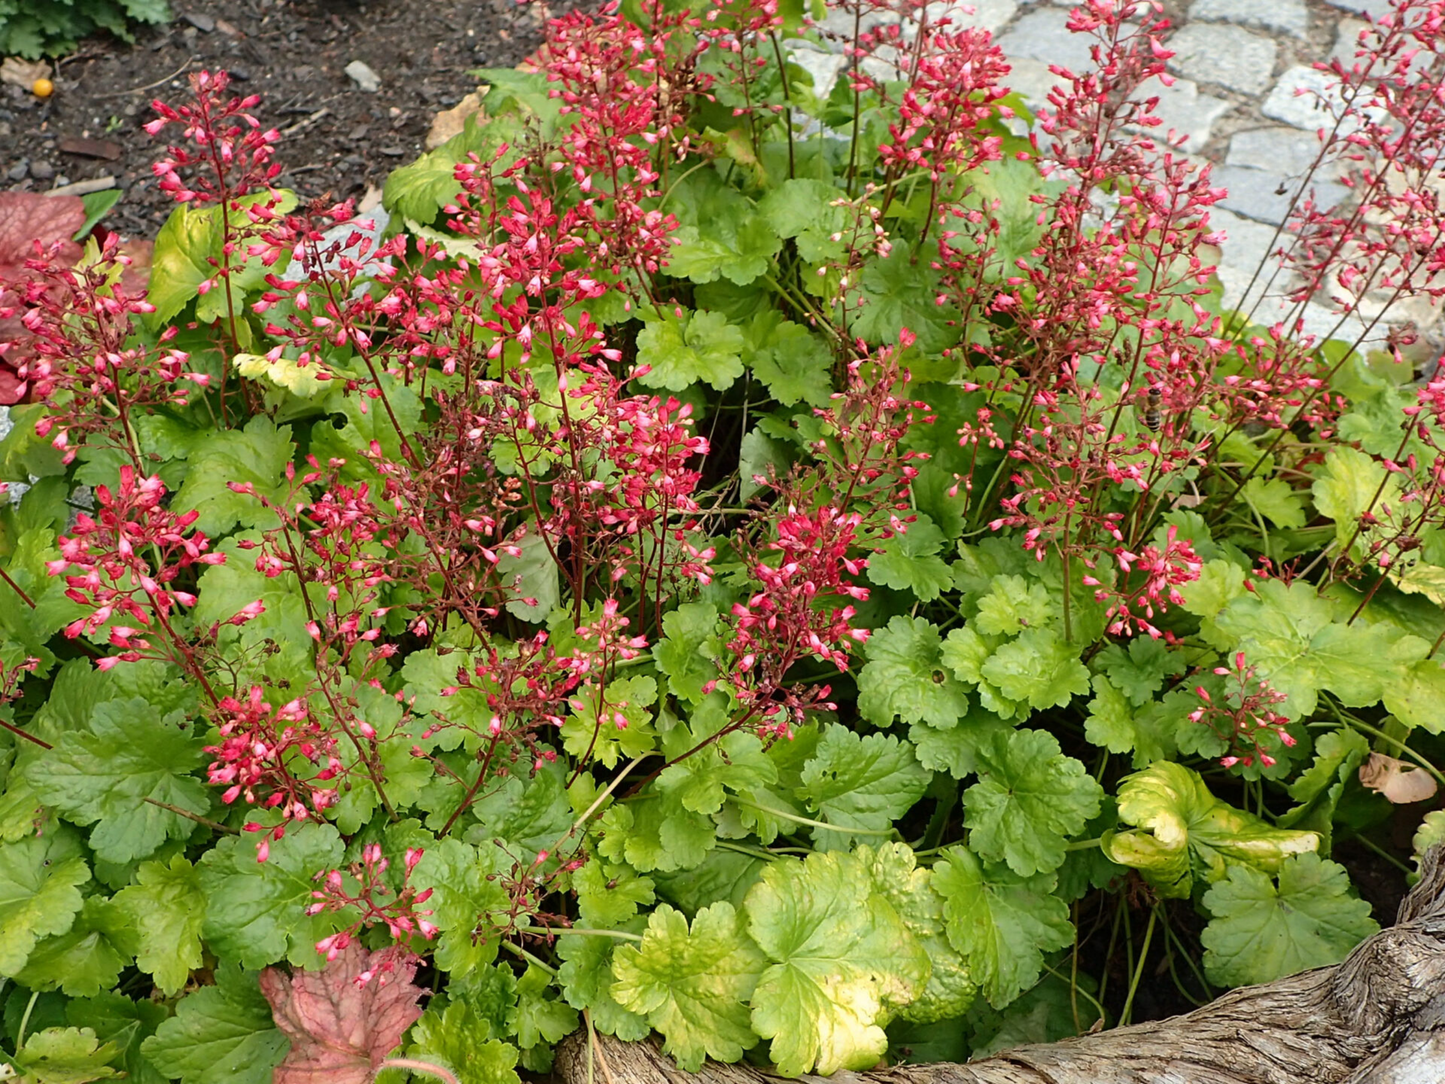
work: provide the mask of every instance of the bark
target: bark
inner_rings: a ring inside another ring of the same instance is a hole
[[[969,1064],[940,1063],[834,1075],[834,1084],[1445,1084],[1445,848],[1436,847],[1423,859],[1421,881],[1402,904],[1396,925],[1365,941],[1341,964],[1234,991],[1187,1015],[1041,1045],[1019,1047]],[[777,1084],[777,1075],[750,1066],[707,1063],[697,1074],[684,1073],[651,1042],[629,1043],[598,1035],[589,1043],[585,1031],[570,1038],[557,1053],[556,1072],[563,1084]]]

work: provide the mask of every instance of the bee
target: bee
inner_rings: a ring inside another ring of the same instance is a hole
[[[1140,417],[1142,423],[1149,431],[1158,431],[1163,421],[1161,408],[1162,394],[1162,389],[1157,385],[1150,385],[1146,392],[1146,405]]]

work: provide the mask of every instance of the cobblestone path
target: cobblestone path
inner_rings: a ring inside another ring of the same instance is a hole
[[[1385,0],[1165,0],[1165,11],[1175,29],[1166,46],[1176,53],[1168,65],[1176,80],[1170,88],[1156,82],[1147,93],[1160,95],[1161,130],[1187,135],[1181,150],[1212,163],[1215,184],[1229,189],[1229,197],[1213,209],[1210,221],[1227,235],[1219,268],[1227,305],[1239,306],[1259,262],[1278,245],[1276,229],[1284,222],[1292,197],[1319,148],[1316,132],[1327,116],[1305,91],[1325,89],[1329,76],[1312,68],[1314,62],[1337,56],[1352,64],[1365,15],[1375,19],[1390,10]],[[1051,64],[1082,72],[1091,66],[1090,39],[1066,29],[1070,3],[1035,0],[972,0],[973,14],[949,2],[929,4],[930,19],[946,14],[958,25],[987,27],[1005,51],[1013,70],[1008,83],[1032,104],[1042,105],[1057,78],[1048,71]],[[1422,296],[1391,310],[1395,321],[1412,320],[1423,331],[1437,323],[1435,308]],[[794,56],[817,76],[830,80],[847,64],[841,54],[799,52]],[[1324,306],[1311,303],[1305,314],[1305,331],[1319,335],[1334,327],[1339,319]],[[1348,194],[1331,176],[1315,175],[1315,195],[1320,207],[1333,206]],[[824,27],[851,38],[853,18],[839,10]],[[1271,310],[1283,313],[1283,299],[1268,295],[1256,316],[1263,321]],[[1340,329],[1337,336],[1351,339],[1364,328],[1358,320]]]

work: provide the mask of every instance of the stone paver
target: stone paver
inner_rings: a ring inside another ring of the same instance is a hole
[[[1334,7],[1353,14],[1367,14],[1372,20],[1377,21],[1382,16],[1390,12],[1391,8],[1388,0],[1324,0]]]
[[[1293,199],[1300,188],[1301,178],[1276,169],[1260,169],[1227,165],[1214,168],[1212,175],[1215,184],[1229,189],[1229,196],[1221,202],[1222,206],[1244,216],[1275,225],[1282,224],[1287,216]],[[1311,186],[1317,209],[1324,210],[1335,206],[1347,196],[1348,190],[1336,183],[1316,179]]]
[[[1019,18],[999,40],[1000,46],[1007,55],[1065,67],[1079,73],[1093,66],[1090,50],[1093,39],[1085,35],[1073,34],[1067,28],[1068,11],[1057,8],[1046,8],[1029,12]]]
[[[819,98],[826,99],[831,92],[838,76],[848,65],[848,59],[840,53],[826,52],[812,48],[790,47],[790,61],[807,71],[812,78],[814,91]]]
[[[1271,85],[1278,45],[1272,39],[1240,27],[1226,24],[1195,23],[1183,27],[1167,44],[1175,53],[1169,67],[1190,79],[1203,83],[1216,83],[1245,94],[1258,95]]]
[[[1308,36],[1309,16],[1304,0],[1196,0],[1189,11],[1191,20],[1232,23],[1236,25],[1283,33],[1302,38]]]
[[[1326,60],[1339,59],[1347,70],[1358,61],[1355,55],[1359,47],[1359,33],[1367,28],[1368,24],[1363,20],[1350,18],[1341,20],[1337,26],[1334,45]]]
[[[1329,73],[1305,66],[1294,66],[1285,72],[1259,107],[1265,116],[1311,132],[1334,127],[1340,103],[1342,99],[1337,80]],[[1347,133],[1358,126],[1358,122],[1345,121],[1340,130]]]
[[[1233,135],[1225,160],[1227,165],[1258,169],[1272,169],[1284,176],[1301,176],[1309,170],[1317,157],[1320,145],[1316,137],[1289,127],[1269,126],[1238,131]],[[1321,171],[1329,173],[1330,167],[1321,165]]]
[[[1010,57],[1012,69],[1008,78],[1009,87],[1021,95],[1028,103],[1036,108],[1046,105],[1048,95],[1051,89],[1064,81],[1049,71],[1049,65],[1041,61],[1025,58],[1014,58]]]
[[[983,28],[996,35],[1011,22],[1017,13],[1019,5],[1015,0],[973,0],[969,3],[950,2],[946,0],[937,0],[924,6],[929,23],[936,24],[945,17],[951,21],[950,30],[969,28]]]
[[[1199,91],[1197,84],[1187,79],[1175,79],[1172,87],[1154,83],[1144,85],[1137,97],[1151,97],[1158,95],[1159,101],[1154,111],[1163,124],[1154,131],[1167,138],[1171,130],[1178,136],[1185,136],[1181,149],[1194,154],[1207,145],[1215,122],[1233,107],[1231,102]]]

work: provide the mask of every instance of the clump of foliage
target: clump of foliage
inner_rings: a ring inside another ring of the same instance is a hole
[[[721,0],[695,14],[660,4],[556,19],[530,71],[488,73],[487,117],[388,181],[384,235],[347,203],[305,205],[273,186],[275,140],[213,74],[150,126],[183,134],[155,172],[181,205],[158,237],[147,294],[127,292],[109,244],[66,267],[37,256],[24,289],[24,397],[0,458],[14,489],[1,526],[0,921],[7,1060],[38,1081],[133,1077],[196,1082],[401,1080],[407,1073],[500,1083],[549,1066],[554,1044],[578,1028],[635,1039],[657,1030],[680,1065],[754,1057],[790,1075],[972,1054],[1133,1018],[1142,978],[1168,972],[1181,1003],[1338,959],[1377,926],[1338,857],[1379,852],[1404,872],[1391,786],[1360,783],[1435,768],[1445,716],[1445,476],[1438,453],[1445,382],[1397,330],[1376,350],[1365,337],[1394,299],[1439,295],[1444,215],[1427,180],[1445,142],[1440,90],[1440,4],[1404,3],[1345,70],[1319,160],[1352,170],[1353,202],[1325,213],[1302,186],[1281,249],[1290,301],[1268,321],[1222,308],[1208,212],[1224,193],[1158,137],[1148,89],[1165,70],[1164,25],[1147,5],[1090,0],[1071,23],[1096,39],[1096,71],[1066,73],[1033,128],[989,35],[860,2],[835,85],[816,86],[796,55],[829,31],[769,0]],[[1335,335],[1303,335],[1305,311],[1335,313]]]
[[[131,23],[162,24],[170,21],[171,14],[166,0],[0,0],[0,54],[34,59],[46,55],[59,55],[72,51],[81,38],[101,30],[108,31],[125,41],[132,41]]]

